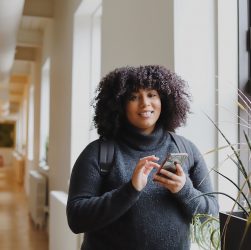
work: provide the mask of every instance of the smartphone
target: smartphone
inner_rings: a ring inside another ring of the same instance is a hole
[[[162,168],[169,171],[173,173],[176,173],[176,165],[177,163],[181,165],[182,167],[182,165],[186,159],[187,159],[188,155],[187,153],[169,153],[166,158],[163,163],[162,163],[160,168],[158,172],[160,172],[160,171]]]

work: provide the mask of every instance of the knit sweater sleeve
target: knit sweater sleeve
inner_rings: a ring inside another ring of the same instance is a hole
[[[182,205],[183,208],[190,218],[194,215],[199,213],[202,214],[210,214],[217,215],[219,210],[218,202],[214,195],[204,195],[200,196],[201,194],[211,192],[213,191],[210,178],[206,164],[203,157],[195,145],[191,142],[187,141],[190,145],[190,147],[193,153],[194,161],[194,165],[190,167],[189,172],[189,176],[186,177],[186,182],[183,188],[179,192],[174,195]]]
[[[100,193],[102,182],[104,177],[100,175],[98,161],[98,141],[95,141],[87,146],[83,152],[80,155],[74,165],[71,175],[67,206],[66,212],[69,226],[74,233],[80,233],[94,231],[103,227],[111,223],[116,220],[126,212],[138,199],[140,192],[134,189],[130,181],[115,189],[103,194]]]

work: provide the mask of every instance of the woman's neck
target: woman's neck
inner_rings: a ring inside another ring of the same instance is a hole
[[[147,133],[143,132],[137,128],[128,123],[125,123],[123,127],[121,129],[119,134],[119,138],[122,142],[135,149],[138,150],[146,151],[155,149],[159,146],[165,141],[166,141],[169,135],[166,131],[164,131],[163,127],[158,125],[153,129],[151,133]]]

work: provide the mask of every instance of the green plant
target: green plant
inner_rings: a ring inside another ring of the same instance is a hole
[[[193,218],[191,225],[191,238],[192,242],[195,242],[202,249],[208,250],[215,249],[220,249],[220,232],[219,219],[216,217],[210,215],[204,214],[196,214]]]
[[[242,245],[247,233],[251,223],[251,199],[249,199],[251,192],[251,173],[248,173],[246,168],[243,162],[240,157],[240,150],[235,148],[235,145],[231,144],[231,143],[217,124],[207,115],[206,115],[213,124],[217,130],[219,134],[223,137],[227,145],[210,152],[214,152],[226,148],[230,148],[233,154],[227,155],[226,160],[232,161],[237,168],[240,174],[244,177],[244,182],[239,186],[233,181],[224,174],[217,168],[212,168],[209,172],[213,171],[234,185],[238,191],[237,197],[234,197],[225,192],[219,192],[219,191],[201,194],[195,198],[202,196],[215,194],[219,195],[223,195],[234,201],[234,204],[230,212],[222,233],[221,240],[224,241],[224,232],[225,232],[236,205],[238,205],[238,209],[242,210],[245,215],[246,220],[246,224],[245,228],[240,244],[240,249]],[[238,102],[238,105],[241,110],[247,114],[250,119],[251,115],[251,103],[247,96],[242,92],[238,89],[238,94],[240,102]],[[208,236],[210,239],[210,248],[212,244],[213,249],[218,249],[219,245],[215,245],[213,240],[215,236],[215,231],[209,231],[210,238],[208,235],[205,239],[203,231],[199,231],[198,236],[195,232],[195,236],[199,239],[195,241],[202,247],[202,240],[206,244],[208,244]],[[200,219],[200,215],[196,215],[195,218],[196,223],[192,225],[196,228],[205,227],[211,227],[211,219],[201,222],[196,218],[199,217]],[[243,130],[245,140],[244,143],[247,147],[249,156],[251,153],[251,141],[247,134],[245,130]],[[248,122],[242,119],[241,121],[247,123],[243,125],[249,129],[250,129]],[[243,190],[247,188],[248,192],[246,194]],[[242,203],[239,201],[241,200],[245,201]],[[212,217],[216,220],[218,218]],[[195,230],[200,230],[199,228]]]

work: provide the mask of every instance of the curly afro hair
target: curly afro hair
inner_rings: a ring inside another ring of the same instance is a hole
[[[119,132],[126,120],[125,111],[125,105],[127,100],[131,93],[141,89],[154,89],[159,93],[161,100],[161,113],[157,124],[162,124],[163,128],[169,131],[175,131],[176,128],[185,125],[188,113],[190,112],[190,96],[186,82],[183,80],[176,74],[162,66],[156,65],[148,65],[146,66],[132,67],[128,66],[115,69],[105,76],[101,81],[97,89],[97,94],[94,100],[94,105],[95,113],[93,121],[99,135],[106,138],[116,138]]]

